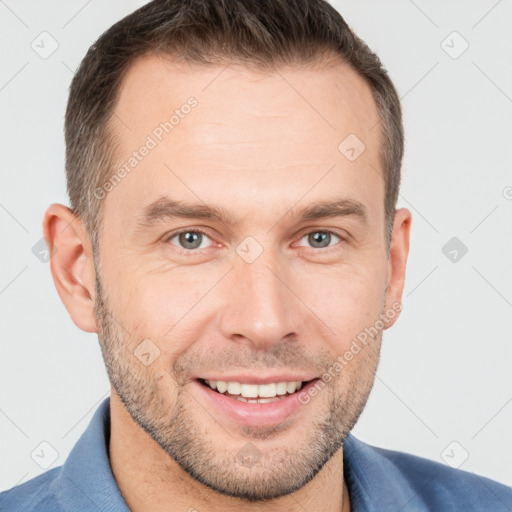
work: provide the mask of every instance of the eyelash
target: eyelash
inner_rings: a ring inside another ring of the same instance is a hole
[[[172,233],[164,239],[164,243],[169,243],[169,241],[183,233],[191,232],[194,233],[199,233],[209,238],[211,238],[207,232],[199,228],[194,228],[192,229],[188,228]],[[331,230],[325,229],[315,229],[302,234],[299,240],[312,233],[325,233],[336,236],[341,240],[337,243],[348,241],[339,234]],[[193,256],[193,255],[204,254],[208,252],[212,247],[201,249],[186,249],[174,246],[181,254]],[[315,252],[321,251],[322,253],[326,253],[335,248],[336,244],[334,245],[319,249],[309,248]],[[303,249],[308,249],[307,247],[299,246]]]

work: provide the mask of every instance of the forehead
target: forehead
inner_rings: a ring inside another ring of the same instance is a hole
[[[234,63],[210,65],[179,63],[157,56],[138,59],[125,74],[112,120],[112,128],[119,143],[117,149],[117,169],[126,166],[125,176],[107,196],[105,211],[117,209],[121,202],[128,215],[136,215],[148,204],[166,194],[174,198],[238,208],[248,214],[264,205],[289,208],[307,194],[309,200],[341,195],[356,196],[378,217],[383,206],[383,183],[380,175],[379,138],[377,129],[378,113],[369,86],[350,66],[341,62],[282,68],[266,73],[248,69]],[[271,206],[267,213],[279,214]]]

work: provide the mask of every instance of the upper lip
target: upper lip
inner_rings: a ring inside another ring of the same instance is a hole
[[[201,375],[194,378],[212,381],[236,382],[248,384],[255,384],[260,385],[272,383],[287,382],[307,382],[318,377],[315,375],[310,375],[302,374],[298,375],[284,374],[285,373],[263,376],[261,374],[257,375],[242,374],[220,375]]]

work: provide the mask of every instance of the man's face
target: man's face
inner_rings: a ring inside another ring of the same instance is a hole
[[[384,184],[380,174],[378,129],[371,130],[379,117],[368,86],[346,64],[285,70],[265,75],[236,66],[186,66],[151,57],[138,61],[126,75],[112,121],[119,141],[119,168],[145,143],[150,149],[104,199],[103,233],[100,241],[96,309],[98,332],[112,385],[135,421],[189,474],[218,492],[251,500],[275,498],[298,489],[314,477],[338,449],[360,415],[372,386],[380,349],[382,329],[341,370],[335,365],[361,331],[374,325],[386,309],[388,269],[384,223]],[[311,381],[330,371],[335,378],[303,384],[302,392],[263,403],[248,403],[220,394],[206,385],[203,379],[246,383]],[[216,209],[229,215],[229,223],[215,218],[169,216],[169,201]],[[340,215],[300,217],[306,208],[343,200]],[[338,145],[354,133],[366,147],[354,161],[361,144]],[[156,129],[179,109],[169,134]]]

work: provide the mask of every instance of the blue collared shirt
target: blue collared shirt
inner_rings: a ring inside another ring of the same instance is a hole
[[[422,512],[427,511],[444,512],[461,511],[512,512],[512,488],[486,478],[417,456],[370,446],[349,434],[344,444],[344,472],[349,493],[352,512]],[[106,398],[97,409],[88,427],[73,448],[64,464],[0,494],[0,512],[130,512],[112,473],[108,452],[110,429],[110,398]]]

